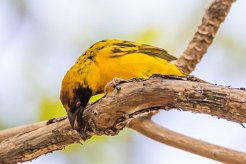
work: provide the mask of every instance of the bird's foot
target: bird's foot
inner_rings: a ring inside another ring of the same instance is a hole
[[[120,88],[117,88],[117,85],[122,82],[126,80],[119,78],[115,77],[111,80],[113,81],[108,82],[105,86],[104,89],[104,91],[106,94],[111,92],[116,88],[118,90],[120,90]]]

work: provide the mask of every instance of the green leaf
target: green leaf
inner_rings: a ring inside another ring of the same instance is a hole
[[[145,30],[135,36],[134,38],[135,38],[137,42],[149,44],[154,42],[159,38],[160,34],[160,33],[157,29],[150,27],[151,28],[143,29]]]
[[[47,97],[43,97],[40,103],[40,111],[39,120],[47,120],[58,117],[66,115],[66,112],[61,103],[61,102],[52,98]]]

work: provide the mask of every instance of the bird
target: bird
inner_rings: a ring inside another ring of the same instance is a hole
[[[60,93],[60,99],[66,111],[72,130],[75,126],[75,121],[77,121],[78,129],[82,126],[82,118],[84,110],[89,101],[92,96],[107,91],[104,86],[113,86],[107,84],[115,84],[115,81],[123,79],[128,80],[132,78],[146,78],[154,74],[174,75],[179,76],[185,76],[185,73],[172,62],[178,58],[171,55],[164,49],[145,44],[122,40],[113,39],[111,40],[104,40],[97,42],[90,47],[78,58],[73,66],[66,73],[62,81]]]

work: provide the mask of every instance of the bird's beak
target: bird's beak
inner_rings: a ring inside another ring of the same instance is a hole
[[[73,113],[69,111],[67,113],[70,124],[73,130],[74,130],[75,120],[77,116],[77,111]]]
[[[67,112],[68,118],[71,126],[74,131],[75,127],[75,121],[77,118],[77,126],[79,126],[75,128],[80,128],[82,127],[83,117],[84,108],[82,107],[78,107],[80,108],[75,109],[75,112],[71,112],[69,109]]]

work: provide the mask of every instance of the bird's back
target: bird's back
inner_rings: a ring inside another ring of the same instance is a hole
[[[106,84],[116,77],[126,80],[137,77],[148,77],[155,73],[157,74],[184,75],[178,67],[170,62],[177,59],[166,52],[164,49],[159,48],[148,45],[135,43],[133,42],[117,40],[104,40],[93,45],[83,54],[79,58],[66,74],[62,82],[60,97],[62,103],[67,112],[70,123],[73,129],[76,119],[80,130],[83,123],[82,116],[85,108],[90,98],[94,95],[103,91]]]
[[[177,59],[168,53],[163,49],[155,47],[148,45],[125,41],[117,40],[102,40],[104,41],[98,42],[89,48],[76,62],[75,66],[79,71],[80,76],[80,80],[87,85],[92,89],[94,94],[102,92],[105,85],[115,77],[121,78],[127,80],[136,77],[148,77],[156,73],[162,74],[177,75],[181,76],[185,74],[177,67],[170,62]]]

